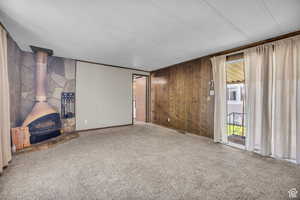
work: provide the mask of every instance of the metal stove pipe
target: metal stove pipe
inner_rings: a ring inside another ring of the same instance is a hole
[[[22,126],[27,126],[32,122],[37,119],[43,116],[54,113],[58,113],[57,111],[50,106],[47,102],[46,90],[47,70],[47,61],[48,55],[52,56],[53,52],[52,50],[37,47],[31,46],[31,50],[32,49],[36,56],[36,102],[31,112],[26,118]]]

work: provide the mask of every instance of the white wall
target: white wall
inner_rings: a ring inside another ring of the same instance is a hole
[[[76,130],[80,130],[106,127],[111,126],[124,125],[132,123],[132,74],[148,74],[150,73],[126,69],[125,69],[77,61],[76,78]]]

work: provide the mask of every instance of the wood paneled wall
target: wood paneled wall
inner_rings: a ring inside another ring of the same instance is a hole
[[[208,57],[200,58],[196,60],[175,65],[170,67],[155,71],[151,73],[151,118],[152,122],[161,125],[176,129],[181,131],[188,132],[203,136],[213,137],[213,103],[214,101],[213,96],[209,96],[210,85],[209,82],[212,78],[212,68],[211,63]]]

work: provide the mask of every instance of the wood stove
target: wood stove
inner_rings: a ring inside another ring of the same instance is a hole
[[[36,57],[36,102],[32,110],[23,123],[22,127],[29,127],[30,137],[30,143],[32,144],[57,136],[60,134],[61,124],[60,116],[58,112],[47,103],[46,90],[47,66],[47,58],[53,54],[53,50],[31,46],[32,51],[35,53]]]

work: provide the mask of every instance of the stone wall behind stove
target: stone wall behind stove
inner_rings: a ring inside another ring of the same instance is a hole
[[[8,68],[8,72],[10,92],[10,115],[11,127],[21,126],[24,120],[31,110],[35,102],[35,67],[36,69],[35,61],[35,57],[33,53],[22,51],[12,37],[8,34],[7,42]],[[61,109],[61,92],[75,92],[75,84],[76,62],[75,60],[60,57],[50,56],[48,59],[48,70],[47,85],[46,85],[48,100],[49,104],[53,106],[59,113]],[[75,117],[67,120],[62,120],[64,130],[71,131],[75,130]]]
[[[49,56],[48,59],[47,85],[46,86],[48,101],[48,103],[60,113],[61,111],[61,92],[75,92],[75,82],[76,64],[75,60],[52,56]],[[30,112],[34,104],[35,98],[35,61],[35,57],[33,53],[27,52],[22,52],[21,61],[21,107],[20,112],[22,122]],[[69,119],[67,120],[63,120],[63,125],[66,130],[71,131],[75,130],[75,119]]]
[[[22,53],[22,52],[14,40],[8,34],[7,41],[7,58],[8,70],[8,74],[10,93],[10,117],[11,127],[13,127],[20,126],[22,122],[21,119],[20,115],[21,99],[21,74],[20,61]]]

